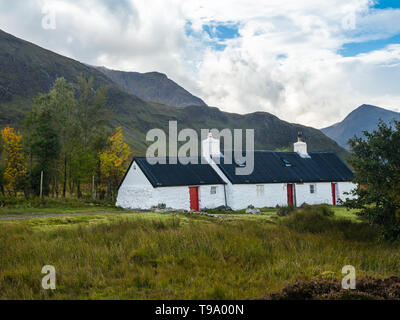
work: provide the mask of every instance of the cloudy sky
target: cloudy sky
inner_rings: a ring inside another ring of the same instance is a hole
[[[363,103],[374,104],[400,112],[400,1],[344,0],[170,0],[13,0],[0,0],[0,29],[54,51],[86,63],[122,70],[144,72],[161,71],[209,104],[230,112],[244,113],[267,111],[285,120],[321,128],[341,120],[352,110]]]

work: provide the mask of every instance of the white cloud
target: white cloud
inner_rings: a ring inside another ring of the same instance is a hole
[[[353,57],[343,57],[337,53],[344,43],[386,38],[400,32],[400,10],[376,10],[369,7],[372,1],[362,0],[299,1],[295,0],[283,1],[207,0],[202,1],[174,0],[126,0],[122,1],[102,0],[77,1],[59,0],[33,0],[27,1],[0,2],[0,28],[37,44],[87,63],[130,71],[158,71],[163,72],[211,105],[217,106],[226,111],[244,113],[259,111],[270,112],[285,120],[321,127],[340,120],[355,107],[363,103],[371,103],[397,110],[400,105],[399,81],[400,55],[399,46],[393,45],[378,51]],[[212,25],[214,29],[218,24],[238,27],[238,37],[222,40],[213,39],[203,29],[203,25]],[[57,30],[45,30],[41,29],[42,7],[47,4],[56,9]],[[226,45],[225,50],[217,50],[213,42]]]

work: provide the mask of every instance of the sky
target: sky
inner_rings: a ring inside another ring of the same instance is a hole
[[[84,0],[0,0],[0,29],[48,49],[88,64],[126,71],[148,72],[155,71],[161,72],[210,105],[226,111],[244,114],[259,111],[269,112],[286,121],[322,128],[342,120],[347,114],[362,104],[372,104],[400,112],[400,1],[346,0],[252,0]]]

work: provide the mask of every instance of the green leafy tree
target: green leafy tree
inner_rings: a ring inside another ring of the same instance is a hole
[[[92,77],[87,79],[82,75],[78,77],[77,94],[77,126],[78,134],[74,144],[78,147],[73,154],[71,172],[72,177],[76,184],[78,197],[82,197],[81,187],[81,183],[91,181],[93,176],[97,176],[95,180],[100,182],[98,154],[106,148],[107,144],[107,136],[103,136],[106,131],[106,125],[109,120],[109,114],[105,108],[106,100],[106,88],[94,89]],[[102,138],[101,142],[98,140]]]
[[[29,139],[30,152],[33,157],[35,154],[39,164],[44,169],[49,168],[47,161],[58,159],[57,167],[61,169],[63,179],[63,185],[62,196],[66,196],[69,163],[76,145],[74,139],[77,139],[77,109],[74,86],[63,78],[58,78],[55,82],[52,90],[47,94],[39,96],[35,101],[34,109],[29,116],[27,128],[33,127],[37,129],[35,133]],[[51,152],[56,151],[53,158],[49,153],[45,156],[41,156],[33,150],[34,146],[39,150],[47,143],[53,144]],[[36,166],[32,172],[37,174],[39,170]],[[55,134],[57,137],[57,145],[55,145]],[[45,116],[46,120],[41,120],[41,116]],[[48,173],[44,176],[49,177]]]
[[[372,224],[382,227],[385,238],[400,239],[400,122],[394,121],[392,125],[387,125],[381,121],[377,129],[371,133],[364,131],[364,137],[355,137],[348,142],[354,152],[349,161],[355,172],[355,182],[359,187],[351,193],[356,197],[352,200],[346,200],[345,205],[350,208],[361,209],[359,215],[366,218]]]
[[[30,129],[31,134],[27,140],[27,144],[32,158],[36,158],[36,165],[32,168],[31,175],[31,186],[37,196],[40,191],[40,176],[42,171],[44,172],[43,187],[43,194],[48,195],[50,191],[50,181],[53,180],[53,188],[56,189],[58,195],[58,186],[57,182],[58,178],[57,164],[56,162],[60,156],[60,149],[59,138],[54,126],[51,109],[45,108],[36,109],[31,113],[26,122],[26,126]],[[44,102],[39,99],[35,101],[40,105]],[[47,100],[46,97],[43,98]]]

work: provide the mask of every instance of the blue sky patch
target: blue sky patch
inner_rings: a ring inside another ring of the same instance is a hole
[[[205,25],[203,26],[203,30],[209,34],[210,38],[222,40],[231,39],[238,37],[239,35],[238,25],[236,24],[232,24],[224,25],[221,24],[217,25]]]
[[[391,37],[363,42],[355,42],[345,43],[342,47],[338,52],[340,54],[345,57],[351,57],[360,54],[383,49],[387,46],[391,44],[400,44],[400,33]],[[371,6],[374,9],[378,9],[382,10],[389,9],[400,9],[400,0],[380,0],[375,2],[375,4]]]
[[[220,24],[212,22],[212,23],[202,26],[203,31],[209,35],[210,41],[207,42],[207,45],[218,51],[222,51],[228,46],[223,42],[229,39],[233,39],[240,36],[239,33],[239,25],[231,23],[225,24]],[[196,36],[192,29],[192,23],[189,21],[187,21],[186,26],[186,35]]]
[[[374,4],[373,8],[380,9],[385,9],[392,8],[397,9],[395,8],[400,8],[400,1],[398,0],[378,0],[380,1],[376,1],[375,6]]]
[[[374,40],[360,43],[359,42],[349,43],[344,44],[338,53],[345,57],[355,56],[359,54],[366,53],[373,51],[382,49],[391,44],[400,44],[400,35],[395,35],[395,36],[385,39]]]

